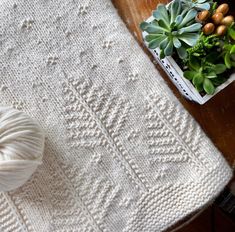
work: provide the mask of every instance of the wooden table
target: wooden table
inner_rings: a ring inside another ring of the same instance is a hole
[[[160,66],[156,64],[156,68],[158,69],[165,80],[176,96],[184,106],[198,122],[209,137],[223,154],[231,166],[235,167],[235,82],[230,85],[204,105],[200,105],[189,101],[182,97],[176,88],[171,82]],[[156,8],[157,4],[162,3],[167,3],[167,0],[112,0],[122,18],[131,32],[144,50],[152,58],[150,54],[144,46],[143,41],[139,27],[139,23],[148,18],[151,14],[152,10]]]
[[[209,137],[223,154],[226,159],[232,167],[235,167],[235,82],[229,86],[204,105],[200,105],[189,101],[182,97],[181,95],[158,64],[155,64],[160,73],[176,96],[179,100],[198,122]],[[151,60],[153,60],[151,55],[144,46],[143,41],[139,27],[140,22],[146,19],[150,16],[153,9],[160,3],[167,3],[167,0],[112,0],[122,19],[123,19],[130,31],[135,37],[144,51],[148,54]],[[179,232],[208,232],[213,231],[220,232],[224,231],[223,228],[227,228],[226,232],[235,231],[234,225],[228,223],[226,217],[224,220],[220,219],[222,212],[217,209],[215,205],[206,210],[195,220],[184,228],[179,230]],[[215,221],[214,218],[220,218]]]

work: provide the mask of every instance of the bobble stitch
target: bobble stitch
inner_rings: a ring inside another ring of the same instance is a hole
[[[59,58],[56,56],[50,56],[49,58],[48,56],[47,64],[50,65],[56,65],[58,61]]]
[[[70,31],[66,31],[65,34],[66,37],[69,37],[72,33]]]
[[[12,107],[16,109],[21,110],[23,109],[24,103],[21,101],[13,101],[12,103]]]
[[[34,21],[30,19],[25,19],[22,24],[21,28],[23,29],[30,30],[32,27],[32,23],[33,25]]]
[[[115,44],[114,41],[113,41],[107,40],[109,41],[104,41],[102,47],[105,49],[109,49]]]
[[[123,63],[125,61],[121,58],[119,58],[118,61],[119,64]]]
[[[87,14],[88,10],[88,6],[80,6],[79,9],[79,13],[77,14],[82,15],[83,15]]]
[[[97,25],[93,25],[92,28],[94,30],[96,30],[98,28]]]
[[[45,102],[49,99],[47,97],[43,97],[42,100],[42,102]]]
[[[95,63],[94,65],[92,65],[91,69],[93,70],[97,68],[98,67]]]
[[[134,72],[133,73],[129,73],[128,78],[129,83],[130,82],[133,81],[137,81],[138,79],[138,73]]]

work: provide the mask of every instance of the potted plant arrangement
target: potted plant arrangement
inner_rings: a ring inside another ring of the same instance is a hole
[[[226,3],[219,5],[211,0],[174,0],[167,5],[159,4],[151,17],[147,21],[140,23],[140,28],[142,29],[145,42],[152,53],[166,71],[171,79],[184,96],[201,104],[203,104],[220,91],[232,82],[235,78],[235,28],[234,17],[230,14],[229,5]]]

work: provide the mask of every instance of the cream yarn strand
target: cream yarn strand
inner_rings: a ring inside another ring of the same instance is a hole
[[[35,171],[37,167],[42,161],[43,152],[44,148],[44,134],[37,122],[36,122],[23,112],[7,107],[0,107],[0,191],[8,191],[19,187],[25,183]]]

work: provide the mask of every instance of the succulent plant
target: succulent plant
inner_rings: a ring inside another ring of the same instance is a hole
[[[215,91],[215,87],[219,85],[224,81],[222,77],[221,79],[219,75],[226,71],[226,67],[225,65],[221,63],[217,64],[213,64],[209,62],[205,62],[205,60],[199,59],[193,56],[189,59],[189,68],[188,70],[184,72],[184,77],[191,81],[197,90],[200,92],[204,90],[207,94],[212,95]]]
[[[235,23],[234,22],[228,27],[227,36],[227,40],[232,41],[230,40],[235,41]]]
[[[235,24],[233,21],[232,24],[229,26],[228,27],[227,32],[225,36],[221,42],[222,54],[224,61],[225,64],[228,69],[234,68],[235,66],[235,42],[234,44],[235,38]]]
[[[229,69],[233,67],[235,67],[235,45],[229,44],[225,44],[223,48],[224,50],[223,49],[224,62],[227,68]]]
[[[214,2],[211,0],[181,0],[182,4],[183,4],[183,8],[186,10],[195,9],[199,11],[204,10],[209,10],[211,6],[211,4]]]
[[[169,56],[173,54],[174,48],[177,50],[178,54],[181,59],[187,59],[187,48],[192,47],[196,44],[199,37],[202,25],[195,22],[195,16],[197,15],[197,11],[193,9],[184,12],[181,1],[175,0],[170,4],[168,8],[164,4],[159,4],[157,8],[153,13],[154,20],[150,22],[144,22],[140,24],[140,28],[148,33],[144,40],[148,43],[149,48],[154,49],[158,47],[161,49],[160,58],[164,58],[165,56]]]
[[[204,91],[208,94],[212,94],[215,92],[215,88],[227,80],[224,75],[220,75],[227,70],[227,68],[221,55],[221,47],[220,38],[214,34],[214,35],[207,36],[202,33],[197,43],[194,47],[188,49],[187,51],[189,55],[188,59],[186,63],[187,69],[184,73],[184,77],[191,81],[197,90],[200,92]]]
[[[190,59],[191,56],[195,56],[201,58],[199,59],[203,59],[206,57],[210,56],[210,54],[217,54],[212,56],[212,59],[217,59],[221,52],[220,49],[220,38],[216,35],[215,34],[207,36],[202,33],[201,34],[195,46],[188,49],[187,50]],[[213,63],[217,60],[212,60],[211,59],[209,60]]]

